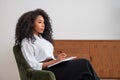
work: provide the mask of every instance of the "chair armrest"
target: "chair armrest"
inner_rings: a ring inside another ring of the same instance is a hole
[[[39,70],[29,69],[28,68],[27,73],[28,80],[56,80],[55,77],[54,73],[50,71],[44,70]]]

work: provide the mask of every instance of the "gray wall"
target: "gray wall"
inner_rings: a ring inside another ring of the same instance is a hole
[[[19,80],[19,77],[17,68],[13,54],[12,49],[14,42],[15,26],[18,19],[23,13],[27,11],[37,9],[35,8],[40,8],[44,9],[48,13],[52,20],[52,22],[54,33],[54,38],[57,39],[78,39],[87,40],[85,39],[91,40],[89,39],[96,40],[120,40],[120,30],[119,32],[120,26],[120,0],[0,0],[0,46],[0,80]]]

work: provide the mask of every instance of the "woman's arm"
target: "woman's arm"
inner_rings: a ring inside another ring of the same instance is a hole
[[[58,56],[56,58],[56,60],[52,60],[47,62],[43,62],[43,64],[42,68],[45,69],[50,65],[51,65],[62,60],[66,59],[67,56],[66,53],[62,53],[58,54]]]

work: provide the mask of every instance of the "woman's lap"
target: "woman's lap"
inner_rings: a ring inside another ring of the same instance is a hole
[[[80,80],[81,77],[81,80],[82,80],[83,76],[88,76],[92,77],[92,76],[97,78],[97,76],[95,72],[91,66],[91,65],[88,60],[84,59],[75,59],[77,60],[72,60],[58,64],[54,66],[47,69],[48,70],[52,71],[55,75],[57,79],[55,80]],[[94,80],[100,80],[98,79],[91,79]]]

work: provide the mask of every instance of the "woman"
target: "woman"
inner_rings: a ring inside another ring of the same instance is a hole
[[[58,54],[56,58],[55,58],[53,54],[53,49],[54,51],[53,45],[52,30],[49,16],[48,15],[44,10],[40,9],[35,9],[37,10],[30,11],[25,13],[20,17],[16,26],[16,31],[15,36],[16,38],[15,45],[20,45],[23,55],[28,63],[33,69],[40,70],[45,69],[43,70],[48,70],[52,71],[55,75],[56,76],[56,80],[99,80],[99,79],[95,72],[91,66],[91,64],[85,59],[77,59],[64,62],[50,67],[47,66],[49,66],[67,58],[67,55],[64,53],[62,53]]]

